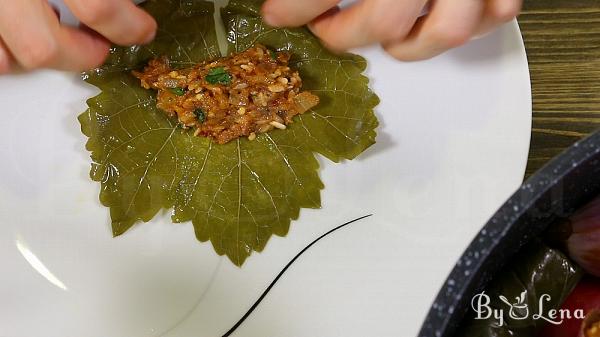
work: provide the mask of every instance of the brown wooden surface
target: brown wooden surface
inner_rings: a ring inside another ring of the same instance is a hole
[[[600,0],[526,0],[522,14],[519,19],[528,55],[531,75],[533,99],[533,125],[532,140],[527,171],[527,177],[576,141],[600,127]]]

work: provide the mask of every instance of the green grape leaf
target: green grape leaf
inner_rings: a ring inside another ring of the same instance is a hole
[[[298,69],[303,79],[303,88],[317,94],[323,102],[311,113],[297,117],[294,131],[297,141],[307,148],[319,153],[334,161],[354,158],[375,142],[375,129],[379,123],[372,110],[379,102],[378,97],[369,89],[368,78],[362,75],[367,65],[366,60],[360,56],[351,54],[336,55],[323,48],[318,39],[305,27],[293,29],[276,29],[265,25],[260,17],[261,0],[231,0],[228,6],[221,11],[228,37],[230,53],[242,51],[258,42],[278,51],[289,51],[293,56],[290,62],[291,67]]]
[[[130,70],[142,68],[149,59],[165,55],[177,66],[185,67],[220,56],[213,17],[214,3],[203,1],[149,0],[142,5],[159,23],[157,39],[148,46],[114,47],[108,60],[103,66],[86,74],[85,80],[99,88],[101,93],[88,101],[89,109],[79,117],[83,132],[89,139],[86,147],[91,153],[92,163],[91,178],[101,184],[100,201],[110,209],[114,236],[123,234],[139,221],[149,222],[160,210],[173,209],[172,220],[177,223],[192,221],[198,241],[210,241],[218,254],[225,255],[240,267],[253,251],[261,252],[272,235],[285,236],[292,220],[298,219],[301,208],[320,208],[320,192],[324,187],[318,175],[319,165],[314,153],[319,153],[334,161],[354,158],[375,142],[377,123],[373,110],[380,100],[368,87],[368,79],[362,74],[367,64],[363,58],[349,54],[338,56],[326,51],[306,28],[272,29],[263,24],[258,13],[262,1],[233,1],[222,11],[231,51],[240,51],[258,41],[273,49],[292,52],[292,67],[298,69],[305,82],[305,87],[321,97],[321,105],[297,118],[286,130],[277,130],[258,136],[253,142],[242,138],[221,146],[179,127],[177,121],[168,117],[156,108],[155,92],[143,89]]]

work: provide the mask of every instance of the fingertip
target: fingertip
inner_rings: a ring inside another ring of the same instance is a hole
[[[309,24],[309,28],[314,35],[319,39],[320,44],[324,47],[330,52],[337,55],[341,55],[348,50],[343,47],[342,48],[340,42],[327,36],[325,36],[321,35],[318,31],[312,29],[310,25]]]
[[[418,57],[417,56],[417,55],[413,53],[409,53],[400,46],[396,45],[387,45],[383,44],[382,47],[387,54],[395,59],[399,61],[406,62],[414,62],[419,61],[422,59]]]
[[[1,54],[0,56],[0,75],[7,74],[11,72],[11,65],[10,60],[2,55]]]
[[[512,1],[492,1],[488,7],[486,8],[487,14],[491,16],[502,23],[507,22],[512,20],[519,15],[522,7],[522,2],[514,0]]]
[[[157,33],[158,25],[155,19],[141,8],[137,8],[134,10],[142,15],[140,15],[135,17],[134,30],[130,30],[130,34],[126,35],[121,35],[117,37],[115,31],[108,37],[114,42],[123,46],[129,46],[137,44],[143,44],[143,45],[151,43],[155,38]]]
[[[83,70],[87,70],[99,67],[105,62],[109,55],[111,46],[107,40],[103,38],[99,38],[93,42],[93,53],[91,53],[89,64],[85,66]]]
[[[449,50],[450,48],[443,46],[438,46],[425,48],[414,41],[400,41],[398,42],[393,42],[381,45],[385,52],[397,60],[404,62],[417,62],[427,60],[435,57]]]
[[[265,23],[273,27],[298,27],[309,23],[332,7],[336,7],[340,0],[305,0],[301,1],[295,0],[266,0],[261,9],[261,14]]]
[[[82,39],[82,43],[89,44],[90,50],[97,50],[101,54],[107,56],[110,51],[111,45],[110,41],[97,32],[85,25],[81,24],[78,30],[74,30],[68,29],[71,34],[73,34],[75,39]]]
[[[12,65],[12,58],[2,40],[0,40],[0,74],[6,74],[11,72]]]
[[[141,19],[144,28],[140,34],[140,37],[138,43],[144,44],[148,44],[152,42],[155,38],[157,34],[158,25],[155,19],[149,14],[142,9],[140,8],[138,9],[144,13]]]
[[[332,17],[341,12],[341,8],[338,6],[334,6],[314,19],[309,23],[309,26],[313,26],[324,25],[330,22]]]
[[[263,21],[269,26],[273,27],[277,27],[277,28],[282,26],[279,22],[276,16],[268,12],[263,12],[262,15]]]
[[[451,0],[437,0],[431,9],[431,13],[424,17],[419,18],[408,36],[404,40],[391,41],[383,46],[387,53],[399,60],[407,62],[426,60],[437,56],[453,48],[461,46],[470,41],[482,19],[484,3],[479,1],[469,1],[457,3]]]
[[[497,28],[503,24],[512,20],[519,15],[522,4],[522,0],[491,0],[486,3],[483,19],[476,31],[476,37],[473,39],[478,39],[486,36]]]
[[[88,69],[96,68],[102,65],[106,60],[110,54],[111,45],[108,41],[104,40],[105,41],[99,42],[96,51],[96,57],[94,61],[92,62],[92,66],[87,68]]]
[[[385,52],[396,60],[403,62],[417,62],[427,60],[443,53],[448,49],[438,46],[425,48],[424,46],[420,44],[420,40],[417,34],[406,40],[394,41],[387,42],[381,45]],[[421,21],[416,28],[417,33],[422,27]]]
[[[149,32],[146,35],[146,37],[142,43],[144,44],[148,44],[152,42],[156,38],[158,26],[156,20],[155,22],[154,18],[151,18],[152,20],[150,24]]]
[[[59,65],[59,68],[66,70],[83,71],[95,68],[101,66],[105,61],[109,55],[111,46],[110,42],[97,33],[89,29],[76,29],[66,28],[66,41],[64,45],[71,46],[69,55],[63,56],[63,60],[70,60],[68,64]]]
[[[263,5],[261,9],[261,14],[264,22],[268,25],[274,27],[278,27],[282,26],[282,23],[275,9],[273,8],[272,1],[266,1]]]
[[[114,43],[123,46],[129,46],[139,44],[146,44],[152,41],[156,35],[157,25],[156,21],[150,14],[130,0],[65,0],[65,2],[80,21]]]
[[[322,45],[335,54],[340,54],[346,51],[347,49],[344,43],[339,38],[339,34],[335,33],[339,31],[339,23],[334,22],[334,17],[342,10],[337,6],[330,9],[313,20],[307,26],[312,33],[320,39]]]

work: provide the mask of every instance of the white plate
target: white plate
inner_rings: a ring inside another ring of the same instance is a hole
[[[256,337],[313,336],[415,336],[434,297],[457,258],[490,215],[521,182],[528,153],[531,116],[530,89],[526,57],[516,22],[491,35],[431,61],[407,64],[394,61],[375,47],[361,51],[370,61],[369,74],[382,101],[377,110],[381,123],[377,144],[356,160],[337,165],[324,160],[321,175],[325,185],[322,210],[304,210],[286,238],[272,238],[263,254],[254,254],[241,269],[215,254],[209,245],[196,242],[191,224],[171,225],[168,213],[146,225],[140,225],[119,238],[111,238],[108,211],[98,203],[99,186],[88,178],[90,159],[76,118],[85,108],[85,99],[98,92],[71,74],[48,72],[0,78],[0,159],[0,300],[0,337],[219,337],[238,321],[287,262],[312,240],[335,226],[367,213],[375,216],[330,235],[302,256],[287,272],[252,315],[232,336]]]

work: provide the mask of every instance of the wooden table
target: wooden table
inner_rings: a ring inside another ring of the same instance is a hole
[[[579,139],[600,128],[600,0],[525,0],[524,8],[519,20],[528,54],[532,85],[533,101],[533,121],[532,140],[526,176],[529,176],[555,156]]]

